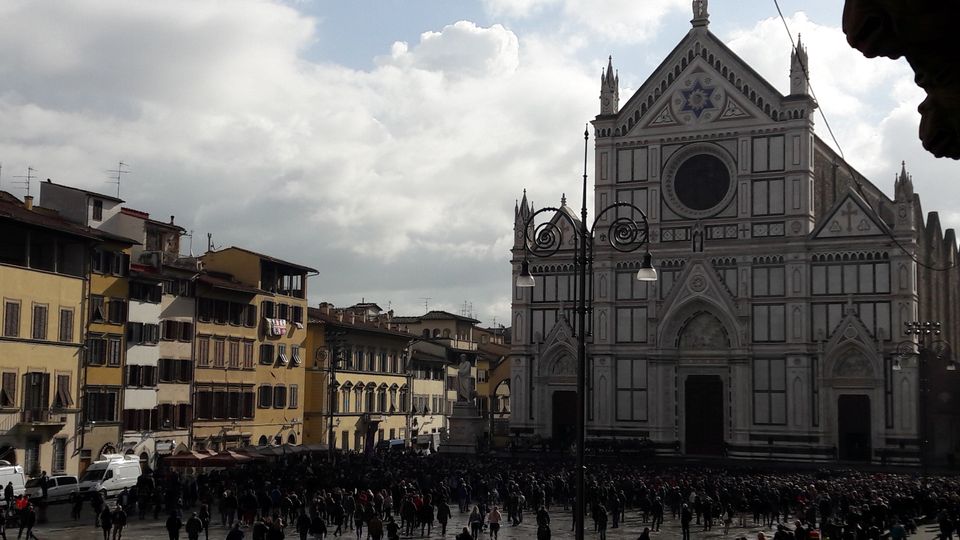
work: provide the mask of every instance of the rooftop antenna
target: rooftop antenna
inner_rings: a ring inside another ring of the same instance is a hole
[[[117,198],[121,197],[120,196],[120,190],[121,178],[122,174],[130,173],[132,171],[124,168],[129,166],[122,161],[119,161],[118,164],[117,169],[113,170],[107,170],[106,172],[110,173],[115,174],[115,178],[113,178],[108,182],[117,184]]]
[[[189,238],[189,255],[192,259],[194,256],[192,246],[193,239],[193,235],[194,231],[192,229],[188,232],[190,233],[185,233],[180,236],[185,236]]]
[[[420,297],[420,299],[424,301],[424,307],[425,313],[430,311],[429,310],[429,301],[433,298],[431,297]]]
[[[28,166],[26,175],[14,176],[14,178],[24,179],[19,182],[14,182],[25,186],[26,196],[30,197],[30,191],[32,180],[34,177],[34,173],[38,171],[32,167]]]
[[[207,233],[208,242],[207,251],[208,252],[210,252],[214,250],[214,245],[212,239],[212,233]]]

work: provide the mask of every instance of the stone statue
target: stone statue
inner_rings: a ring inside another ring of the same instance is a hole
[[[474,384],[471,375],[471,371],[472,365],[465,354],[460,354],[459,358],[458,373],[457,402],[466,403],[471,402],[474,396]]]
[[[708,18],[708,13],[707,8],[708,0],[693,0],[692,4],[693,10],[693,16],[695,19],[704,18]]]

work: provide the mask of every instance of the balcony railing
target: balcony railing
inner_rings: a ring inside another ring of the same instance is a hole
[[[65,415],[58,413],[54,413],[47,409],[24,409],[20,415],[20,422],[24,424],[65,424]]]

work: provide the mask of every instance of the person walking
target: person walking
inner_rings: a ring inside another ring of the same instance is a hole
[[[382,540],[384,529],[382,520],[375,513],[369,520],[367,525],[368,533],[369,537],[373,540]],[[301,540],[305,540],[305,538]]]
[[[499,511],[497,506],[494,506],[487,515],[487,521],[490,529],[489,536],[490,540],[498,540],[498,533],[500,529],[500,523],[502,519],[502,515]]]
[[[71,518],[75,521],[80,520],[83,504],[83,497],[77,492],[72,493],[70,498],[71,504]]]
[[[231,529],[226,536],[226,540],[244,540],[245,534],[241,527],[240,521],[233,525]]]
[[[112,516],[113,524],[113,540],[121,540],[124,527],[126,526],[128,519],[128,515],[125,509],[122,505],[118,505]]]
[[[482,530],[484,522],[483,516],[480,512],[478,506],[474,506],[469,517],[468,521],[470,525],[470,533],[473,540],[479,540]]]
[[[25,540],[35,539],[37,538],[33,531],[34,528],[37,522],[37,516],[36,507],[32,504],[28,504],[27,506],[21,514],[20,521],[20,532],[22,532],[25,528],[26,532]],[[18,533],[18,540],[20,537],[20,533]]]
[[[113,525],[113,514],[108,506],[103,506],[99,514],[99,525],[103,532],[103,536],[104,540],[111,540],[111,533]],[[23,527],[21,523],[21,531]]]
[[[198,518],[200,519],[205,537],[205,540],[209,540],[209,528],[212,516],[210,512],[208,504],[205,503],[201,505],[200,510],[198,514]]]
[[[180,530],[184,525],[177,512],[171,512],[165,523],[165,527],[168,533],[169,540],[179,540]]]
[[[687,504],[683,504],[681,508],[681,520],[682,540],[690,540],[690,525],[693,518],[692,512]]]
[[[301,540],[306,540],[311,528],[311,520],[302,507],[295,523],[295,529],[298,533]]]
[[[437,505],[436,510],[436,518],[441,528],[442,537],[446,535],[446,530],[448,522],[452,514],[449,506],[445,500],[441,499]]]
[[[197,512],[193,512],[191,516],[185,524],[184,528],[188,536],[188,540],[199,540],[200,533],[203,531],[203,522],[198,516]]]

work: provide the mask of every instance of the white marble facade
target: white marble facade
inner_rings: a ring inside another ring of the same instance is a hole
[[[957,258],[952,231],[942,234],[935,213],[925,222],[908,173],[899,171],[892,199],[848,165],[814,134],[815,105],[801,72],[807,56],[802,47],[792,55],[790,96],[781,94],[709,32],[705,9],[667,59],[621,107],[612,61],[601,80],[601,113],[593,121],[595,210],[623,200],[645,211],[659,280],[650,285],[633,280],[641,255],[606,248],[614,213],[596,224],[588,362],[588,437],[650,440],[662,454],[715,454],[739,458],[813,461],[854,460],[917,462],[917,362],[905,361],[901,371],[890,368],[904,321],[935,317],[951,328],[955,309],[942,284],[956,282],[956,273],[925,273],[906,251],[948,262]],[[568,243],[552,258],[528,257],[536,288],[513,288],[512,408],[511,429],[516,437],[568,438],[576,367],[572,252]],[[533,211],[525,195],[516,208],[513,278],[525,257],[523,224]]]

